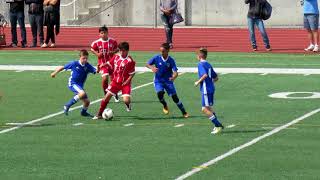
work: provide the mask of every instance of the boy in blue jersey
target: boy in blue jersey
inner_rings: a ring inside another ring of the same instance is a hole
[[[71,75],[68,82],[68,87],[71,91],[75,93],[75,95],[69,102],[64,105],[64,111],[65,115],[68,115],[68,112],[71,106],[78,102],[80,100],[84,101],[83,102],[83,107],[81,111],[81,115],[84,116],[91,116],[87,111],[88,108],[90,104],[90,102],[86,93],[83,87],[84,87],[85,82],[89,73],[95,74],[96,70],[92,65],[88,63],[88,57],[89,55],[87,50],[81,50],[80,53],[80,59],[76,61],[73,61],[69,63],[64,66],[59,66],[52,74],[51,72],[51,77],[54,78],[60,72],[64,70],[71,70]]]
[[[215,126],[212,131],[211,134],[216,134],[220,132],[224,128],[222,124],[219,122],[215,113],[212,108],[212,107],[214,103],[215,84],[218,80],[218,76],[213,69],[210,63],[206,61],[207,55],[207,49],[203,48],[201,48],[197,53],[198,58],[199,62],[198,65],[198,70],[199,80],[194,83],[196,87],[197,86],[200,85],[200,89],[202,97],[202,109],[203,113],[207,115],[214,125]]]
[[[169,109],[166,102],[164,98],[165,91],[167,92],[169,96],[171,96],[173,100],[181,111],[184,117],[188,119],[189,115],[186,111],[182,103],[178,98],[174,84],[174,80],[178,77],[178,70],[174,59],[170,56],[169,57],[170,45],[169,43],[163,43],[160,48],[161,54],[155,56],[148,61],[146,67],[150,69],[155,73],[154,82],[154,86],[157,93],[158,98],[160,102],[163,106],[163,113],[165,114],[169,114]]]

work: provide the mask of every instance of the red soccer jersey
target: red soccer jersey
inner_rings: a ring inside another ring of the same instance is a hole
[[[124,83],[129,77],[131,75],[135,73],[135,62],[130,55],[125,58],[122,58],[121,55],[114,55],[112,59],[109,62],[113,70],[113,81],[120,84]]]
[[[99,58],[98,59],[98,65],[108,62],[113,56],[113,52],[116,50],[118,45],[117,44],[116,40],[112,39],[113,38],[109,38],[107,39],[109,40],[105,41],[100,38],[101,39],[99,39],[95,41],[91,44],[91,48],[95,51],[100,52],[98,53],[103,53],[103,57]]]

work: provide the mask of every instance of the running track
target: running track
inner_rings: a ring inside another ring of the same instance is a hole
[[[251,50],[248,38],[248,33],[247,29],[221,28],[176,28],[174,31],[174,51],[193,51],[202,46],[207,47],[210,51],[229,52],[250,52]],[[115,38],[118,42],[123,41],[128,41],[131,46],[131,50],[140,51],[157,51],[160,44],[164,41],[165,37],[164,30],[161,28],[156,29],[152,28],[145,28],[117,27],[108,29],[111,37]],[[306,32],[301,29],[267,29],[274,53],[302,53],[304,47],[308,45],[308,42]],[[98,38],[98,28],[92,28],[62,27],[60,35],[56,37],[57,47],[49,50],[77,50],[83,48],[89,48],[92,41]],[[265,52],[263,44],[259,33],[257,35],[257,39],[260,52]],[[7,44],[11,43],[11,37],[9,28],[6,29],[7,39]],[[27,28],[27,33],[28,45],[31,41],[31,33],[30,28]],[[2,48],[2,50],[11,50],[14,48]],[[39,50],[42,48],[32,48],[32,50]],[[18,39],[20,39],[20,33],[18,30]]]

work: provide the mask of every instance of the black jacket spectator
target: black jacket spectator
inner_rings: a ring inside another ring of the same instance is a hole
[[[18,40],[17,39],[17,29],[16,31],[17,26],[17,22],[18,22],[20,27],[21,33],[21,47],[25,47],[27,43],[26,31],[24,19],[25,19],[24,10],[24,0],[16,0],[13,2],[9,2],[10,4],[10,11],[9,11],[11,27],[12,41],[11,47],[17,47]]]
[[[25,0],[25,2],[29,7],[28,12],[29,16],[29,20],[31,27],[33,39],[33,42],[31,46],[29,47],[36,47],[37,45],[37,34],[39,33],[40,46],[42,46],[44,42],[43,23],[44,10],[43,9],[43,0]]]
[[[260,4],[266,1],[264,0],[245,0],[245,3],[248,4],[249,4],[248,17],[255,18],[260,18],[260,6],[261,8]]]
[[[48,47],[48,44],[51,39],[51,47],[55,47],[55,35],[58,35],[60,31],[60,0],[44,0],[44,26],[47,26],[47,36],[44,45],[42,46],[43,48]],[[55,28],[55,33],[54,31]]]

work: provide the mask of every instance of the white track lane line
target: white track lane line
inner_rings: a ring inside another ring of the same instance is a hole
[[[32,124],[46,120],[51,118],[54,117],[58,116],[64,113],[63,111],[59,111],[61,112],[54,113],[37,119],[23,123],[20,124],[22,125],[18,125],[14,127],[6,129],[0,131],[0,134],[2,134],[10,132],[21,128],[28,125],[32,125]],[[132,91],[148,86],[153,84],[153,82],[150,82],[145,84],[132,88]],[[69,112],[70,111],[71,111],[82,108],[82,105],[71,108],[70,108]],[[92,102],[91,101],[91,105],[97,103],[101,101],[101,99],[99,99]]]
[[[320,112],[320,108],[315,110],[314,110],[288,123],[273,129],[273,130],[258,137],[253,139],[250,141],[242,145],[232,149],[225,153],[221,155],[216,157],[213,159],[198,166],[196,167],[207,167],[213,165],[218,162],[240,151],[241,150],[251,146],[262,140],[279,132],[293,125],[298,123],[303,120]],[[187,178],[203,170],[203,168],[195,168],[178,177],[174,180],[182,180]]]

